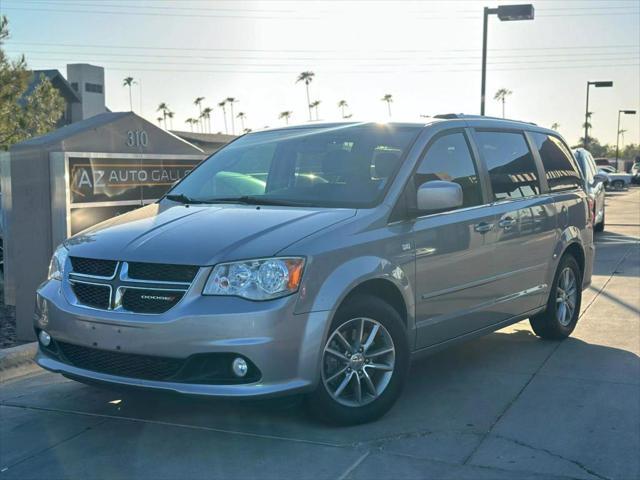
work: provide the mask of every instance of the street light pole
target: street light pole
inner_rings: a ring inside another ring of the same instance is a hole
[[[586,98],[585,119],[585,125],[584,123],[585,131],[583,141],[583,146],[586,150],[588,148],[588,144],[589,108],[589,87],[592,85],[597,88],[608,87],[613,87],[613,81],[588,81],[587,84]]]
[[[619,110],[618,113],[617,129],[616,148],[616,156],[615,158],[616,170],[619,170],[618,160],[619,158],[619,147],[620,125],[620,118],[622,113],[626,114],[635,115],[637,111],[633,110]]]
[[[533,20],[534,16],[534,9],[532,4],[524,4],[522,5],[503,5],[496,8],[492,8],[484,7],[483,16],[483,36],[482,57],[481,80],[481,100],[480,113],[483,117],[485,113],[486,81],[487,40],[488,32],[488,19],[489,15],[496,14],[501,21]]]

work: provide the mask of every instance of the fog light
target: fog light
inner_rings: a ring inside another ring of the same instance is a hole
[[[42,330],[39,334],[39,338],[40,342],[44,347],[48,347],[49,346],[51,342],[51,338],[49,334],[46,331]]]
[[[234,359],[232,363],[232,367],[234,374],[238,377],[243,377],[247,374],[248,368],[247,362],[242,358],[238,358],[240,357]]]

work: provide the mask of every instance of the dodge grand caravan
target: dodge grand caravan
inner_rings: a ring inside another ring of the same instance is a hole
[[[558,133],[526,123],[462,115],[443,115],[426,124],[392,123],[317,124],[246,134],[211,156],[169,191],[160,201],[107,221],[66,240],[53,254],[47,280],[38,290],[34,323],[40,345],[37,361],[44,368],[81,381],[223,397],[252,397],[304,392],[312,412],[338,423],[358,423],[373,420],[389,410],[407,381],[410,359],[528,318],[535,333],[543,339],[563,339],[572,333],[578,319],[582,290],[591,283],[593,255],[593,209],[589,208],[576,160]]]

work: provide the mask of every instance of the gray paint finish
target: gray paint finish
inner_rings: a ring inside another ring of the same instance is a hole
[[[272,206],[212,205],[183,205],[167,199],[104,223],[66,242],[71,255],[91,258],[198,265],[202,267],[186,296],[175,308],[157,316],[87,309],[74,303],[68,282],[49,281],[38,292],[49,304],[48,325],[36,324],[64,341],[111,350],[120,347],[123,352],[168,355],[183,358],[194,353],[233,351],[254,360],[264,375],[262,381],[247,385],[202,385],[138,380],[84,371],[40,354],[38,362],[47,369],[108,381],[192,393],[223,396],[269,395],[286,391],[307,391],[317,384],[321,350],[334,314],[345,297],[355,288],[371,280],[382,281],[401,294],[406,310],[406,331],[412,351],[438,348],[504,327],[543,309],[561,252],[575,242],[586,255],[585,287],[590,283],[593,248],[584,192],[578,189],[551,195],[543,182],[540,196],[493,203],[485,190],[485,205],[442,213],[394,218],[395,204],[403,200],[416,165],[432,138],[449,130],[466,131],[476,157],[478,152],[469,129],[479,127],[550,133],[527,123],[474,118],[439,121],[424,126],[381,204],[373,208],[345,209]],[[209,297],[200,295],[212,265],[222,262],[274,256],[304,256],[307,262],[299,293],[267,302],[254,302],[233,297]],[[486,168],[480,168],[480,183],[488,184]],[[483,232],[476,227],[483,222],[491,226]],[[128,334],[120,337],[117,330],[126,326]],[[513,223],[503,224],[507,216]]]

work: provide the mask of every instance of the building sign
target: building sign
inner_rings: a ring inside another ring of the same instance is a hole
[[[194,160],[182,160],[178,161],[146,159],[137,159],[69,158],[69,171],[71,199],[71,203],[88,203],[141,200],[154,200],[162,196],[170,186],[181,179],[193,169],[200,161]]]
[[[70,234],[74,234],[111,217],[121,214],[157,200],[174,184],[190,172],[202,160],[198,158],[153,158],[153,155],[118,157],[113,155],[91,156],[71,156],[67,158],[68,163],[67,168],[69,183],[68,188],[70,200],[69,211]]]

